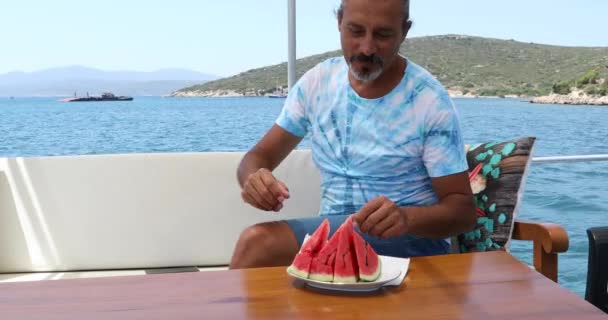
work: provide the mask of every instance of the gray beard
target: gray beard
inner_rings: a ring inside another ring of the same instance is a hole
[[[372,72],[364,73],[359,73],[353,69],[351,64],[349,62],[349,69],[354,78],[360,81],[365,82],[373,81],[375,80],[382,74],[383,70],[384,69],[380,68]]]

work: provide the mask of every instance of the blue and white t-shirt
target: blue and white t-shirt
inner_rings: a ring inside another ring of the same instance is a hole
[[[423,206],[435,204],[438,200],[431,184],[431,177],[439,177],[459,173],[468,170],[465,152],[455,108],[446,90],[432,75],[419,66],[409,61],[403,78],[393,90],[383,97],[375,99],[361,98],[351,86],[348,79],[349,68],[343,57],[328,59],[308,71],[291,90],[276,124],[294,135],[304,137],[310,132],[313,158],[321,173],[321,215],[350,214],[357,211],[370,200],[382,195],[387,197],[400,206]]]

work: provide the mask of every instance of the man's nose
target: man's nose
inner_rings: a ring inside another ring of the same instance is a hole
[[[370,56],[377,53],[377,47],[373,38],[371,35],[367,35],[362,41],[360,45],[360,47],[361,53],[367,56]]]

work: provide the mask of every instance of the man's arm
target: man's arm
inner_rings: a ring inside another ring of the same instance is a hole
[[[435,205],[426,207],[409,207],[401,208],[407,218],[407,232],[418,236],[436,239],[440,239],[471,231],[476,226],[476,218],[474,198],[470,187],[470,183],[468,173],[464,172],[458,174],[436,178],[432,178],[432,185],[439,199],[439,203]]]
[[[386,238],[409,234],[432,239],[442,239],[472,230],[476,223],[475,206],[467,172],[432,179],[432,185],[439,199],[436,205],[420,207],[397,207],[392,201],[385,197],[380,197],[371,201],[353,216],[353,220],[358,224],[362,232],[375,236]]]
[[[239,165],[237,172],[237,178],[239,183],[242,188],[242,199],[259,209],[269,211],[279,211],[282,206],[282,201],[290,196],[287,187],[273,176],[271,172],[277,167],[298,144],[303,139],[292,134],[277,125],[274,125],[257,144],[249,151],[244,156]]]

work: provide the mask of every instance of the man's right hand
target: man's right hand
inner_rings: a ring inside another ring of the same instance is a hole
[[[244,182],[241,194],[243,200],[253,206],[261,210],[279,212],[283,207],[283,201],[290,197],[288,188],[284,183],[276,179],[268,169],[262,168],[248,176],[247,180]]]

